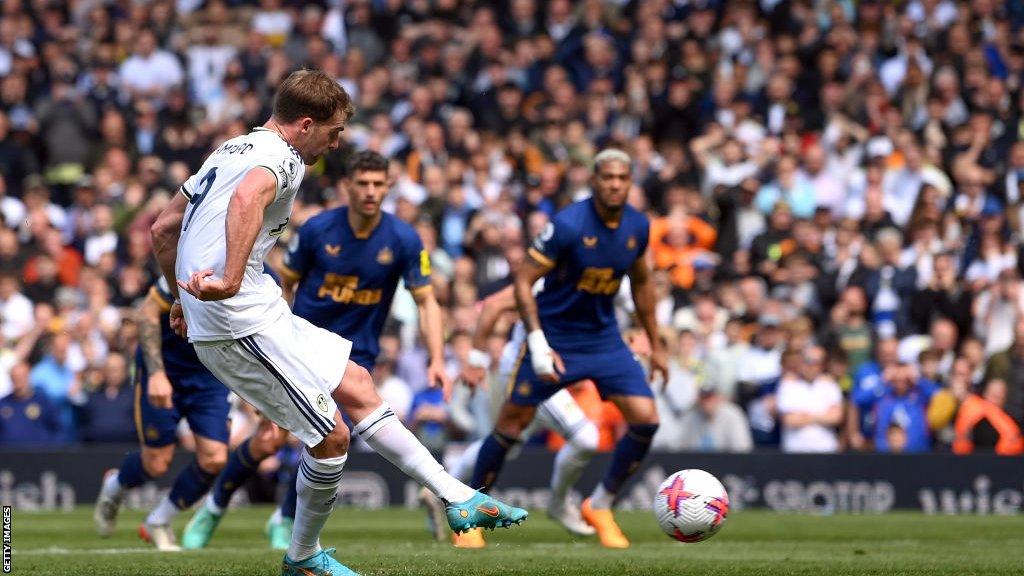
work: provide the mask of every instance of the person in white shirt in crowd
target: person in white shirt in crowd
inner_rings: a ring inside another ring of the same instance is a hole
[[[132,98],[143,98],[151,100],[159,107],[168,91],[184,82],[184,72],[181,64],[175,56],[167,51],[159,49],[155,35],[149,28],[139,31],[134,54],[125,60],[120,66],[119,75],[123,87]]]
[[[100,204],[92,208],[92,229],[87,235],[84,242],[84,254],[86,263],[92,266],[97,265],[104,254],[116,252],[119,238],[113,227],[113,212],[110,206],[105,204]]]
[[[18,279],[14,274],[2,273],[0,277],[0,344],[16,341],[31,330],[34,324],[34,312],[32,303],[25,295],[20,292],[20,285]]]
[[[890,168],[885,174],[882,184],[884,206],[898,225],[903,226],[907,224],[922,184],[931,184],[942,190],[949,190],[951,186],[949,180],[942,171],[926,163],[920,147],[913,140],[909,140],[902,150],[904,165],[899,168]]]
[[[1014,341],[1014,328],[1018,319],[1024,316],[1024,293],[1021,289],[1019,275],[1013,268],[1001,271],[998,281],[993,283],[976,297],[973,304],[973,330],[975,335],[984,342],[985,357],[989,357],[1008,348]]]
[[[804,351],[800,368],[797,372],[783,374],[777,393],[777,408],[781,423],[781,447],[783,452],[793,453],[798,452],[833,453],[839,449],[837,428],[842,421],[842,392],[838,384],[825,371],[826,351],[820,346],[812,346]]]
[[[211,25],[204,28],[201,32],[201,42],[190,45],[187,51],[188,77],[192,92],[196,102],[203,105],[207,105],[219,98],[223,91],[223,82],[227,72],[229,64],[236,58],[237,48],[229,44],[219,41],[218,29]]]
[[[705,134],[691,141],[690,148],[699,166],[703,169],[704,176],[702,191],[708,193],[720,184],[729,187],[738,186],[744,179],[756,175],[760,168],[759,163],[746,157],[743,147],[738,140],[731,139],[723,128],[716,124],[711,124]]]
[[[751,432],[746,416],[741,408],[726,398],[714,385],[707,383],[699,387],[697,404],[683,415],[679,423],[679,428],[685,432],[680,439],[679,446],[682,450],[709,452],[750,452],[753,447]]]
[[[820,145],[812,145],[804,152],[803,161],[803,176],[814,191],[816,207],[828,207],[834,219],[842,214],[846,197],[846,189],[840,173],[834,172],[826,162],[826,152]]]
[[[742,338],[742,321],[738,318],[731,318],[726,323],[723,332],[726,339],[725,345],[711,349],[708,360],[708,380],[726,399],[731,400],[735,398],[741,360],[751,346]]]

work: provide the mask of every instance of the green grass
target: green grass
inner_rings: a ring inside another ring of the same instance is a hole
[[[489,533],[486,550],[457,550],[429,539],[422,514],[407,510],[366,511],[340,508],[331,520],[321,542],[339,548],[338,558],[364,575],[514,575],[762,575],[1020,575],[1024,566],[1024,521],[1018,517],[948,517],[903,513],[880,516],[800,516],[747,511],[732,514],[721,532],[708,542],[681,545],[661,534],[649,512],[621,512],[617,518],[634,545],[627,551],[603,550],[593,540],[574,540],[538,511],[521,527]],[[81,508],[70,514],[15,513],[13,518],[14,574],[53,575],[278,575],[281,554],[268,550],[261,532],[268,508],[252,508],[232,512],[224,521],[208,550],[165,555],[149,550],[134,534],[142,513],[124,512],[116,536],[102,540],[94,536],[89,509]],[[176,524],[179,533],[188,517],[181,517]]]

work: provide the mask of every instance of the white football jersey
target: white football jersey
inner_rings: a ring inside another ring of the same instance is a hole
[[[298,153],[275,132],[264,128],[257,128],[248,134],[231,139],[215,150],[206,160],[199,171],[183,184],[181,190],[189,199],[184,215],[178,247],[175,273],[177,278],[187,282],[193,272],[212,268],[214,277],[223,278],[226,254],[226,221],[229,202],[235,190],[248,172],[257,167],[265,167],[278,179],[275,200],[265,208],[263,225],[249,256],[240,290],[235,296],[221,301],[201,302],[182,290],[180,294],[190,341],[205,341],[235,339],[253,334],[268,326],[289,310],[281,295],[281,290],[271,277],[263,273],[264,259],[289,221],[294,197],[304,175],[305,166]]]

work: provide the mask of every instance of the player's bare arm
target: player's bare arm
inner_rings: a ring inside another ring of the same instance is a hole
[[[136,310],[136,316],[139,344],[148,375],[147,395],[149,403],[156,408],[170,409],[172,405],[172,386],[165,372],[161,349],[161,335],[160,316],[163,308],[151,291]]]
[[[495,326],[502,315],[517,310],[517,303],[514,286],[511,285],[487,297],[483,302],[472,341],[473,347],[482,351],[486,346],[488,338],[493,334]]]
[[[461,376],[464,382],[471,386],[476,386],[482,383],[490,366],[491,357],[486,351],[488,338],[493,334],[495,325],[503,314],[516,310],[517,304],[513,284],[484,299],[472,341],[472,346],[467,363],[462,372]]]
[[[177,257],[177,247],[185,211],[188,205],[188,199],[184,193],[177,193],[159,216],[151,228],[151,233],[153,244],[153,249],[162,273],[175,300],[170,313],[171,328],[180,336],[185,337],[187,332],[187,327],[185,323],[181,306],[177,301],[179,294],[175,276],[175,264]]]
[[[517,305],[521,316],[528,329],[528,335],[527,340],[534,369],[540,378],[554,382],[558,382],[561,374],[565,372],[565,367],[561,359],[555,351],[551,349],[544,335],[539,318],[538,310],[532,287],[536,282],[550,271],[551,267],[536,260],[532,255],[528,255],[525,261],[515,275],[514,288]]]
[[[650,376],[651,382],[655,381],[656,375],[660,374],[662,386],[668,382],[667,353],[659,335],[655,313],[656,297],[649,267],[645,257],[641,255],[633,264],[630,269],[629,274],[632,290],[632,295],[635,306],[638,321],[646,332],[651,345],[651,354],[650,361],[651,365]]]
[[[213,278],[213,269],[208,269],[194,272],[187,283],[178,279],[177,285],[201,301],[214,301],[227,299],[237,294],[241,287],[246,264],[263,224],[264,210],[274,201],[277,188],[276,176],[264,167],[256,167],[248,172],[233,194],[228,207],[225,229],[226,253],[224,272],[222,278]]]
[[[444,340],[441,309],[434,294],[432,286],[426,285],[413,290],[412,294],[417,305],[421,334],[427,347],[430,358],[427,375],[430,386],[434,387],[441,386],[446,403],[450,400],[452,383],[446,373],[444,359]]]

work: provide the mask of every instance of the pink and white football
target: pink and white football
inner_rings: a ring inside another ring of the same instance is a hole
[[[658,523],[665,533],[681,542],[691,543],[703,541],[714,535],[723,525],[729,510],[729,498],[724,487],[716,477],[704,471],[696,469],[686,469],[670,475],[660,486],[654,500],[653,507]]]

